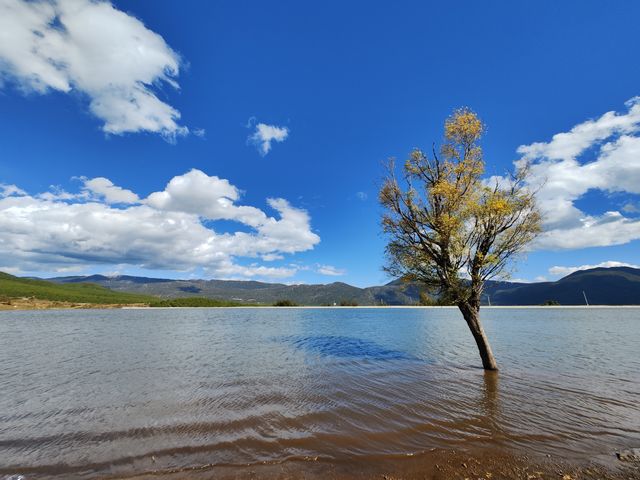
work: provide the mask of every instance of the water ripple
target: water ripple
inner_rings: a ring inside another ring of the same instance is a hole
[[[352,456],[405,455],[436,448],[501,447],[587,459],[640,443],[640,309],[488,310],[483,313],[486,328],[502,368],[499,375],[482,373],[472,339],[455,309],[414,310],[182,309],[178,310],[112,311],[1,312],[0,320],[0,475],[25,475],[29,478],[82,479],[198,465],[279,462],[293,458],[345,459]]]

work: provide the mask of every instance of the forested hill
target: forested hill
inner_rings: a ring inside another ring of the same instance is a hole
[[[23,278],[0,272],[0,301],[4,302],[18,298],[32,298],[55,302],[66,302],[96,304],[139,304],[148,303],[154,299],[153,297],[122,291],[116,291],[94,283],[85,282],[72,284],[62,284],[44,280]]]
[[[382,286],[359,288],[341,282],[313,285],[291,285],[250,281],[202,280],[181,280],[123,276],[108,277],[99,275],[86,277],[60,277],[49,280],[61,284],[69,284],[90,282],[112,290],[166,298],[187,297],[203,297],[259,304],[271,304],[280,300],[288,300],[301,305],[321,305],[346,304],[371,305],[409,305],[418,303],[420,288],[416,285],[407,285],[399,281],[394,281]],[[577,271],[557,281],[536,283],[488,282],[485,288],[484,305],[490,301],[492,305],[538,305],[548,302],[556,302],[562,305],[585,305],[584,293],[591,305],[640,305],[640,269],[625,267],[613,267]]]

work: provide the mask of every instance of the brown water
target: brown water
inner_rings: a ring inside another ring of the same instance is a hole
[[[485,309],[482,317],[502,370],[498,375],[485,375],[480,368],[473,340],[456,309],[251,309],[200,309],[0,312],[0,479],[18,474],[30,478],[95,478],[201,465],[241,465],[304,459],[338,461],[420,453],[435,448],[502,449],[581,460],[610,461],[616,449],[640,445],[640,309]]]

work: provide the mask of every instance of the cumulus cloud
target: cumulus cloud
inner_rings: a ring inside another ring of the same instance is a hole
[[[251,144],[255,145],[261,155],[264,156],[271,150],[272,142],[283,142],[288,136],[290,130],[286,127],[279,127],[274,125],[270,125],[262,123],[256,123],[254,131],[249,137],[248,140]],[[254,118],[249,120],[248,126],[253,127],[255,122]]]
[[[280,258],[284,255],[312,249],[321,240],[311,229],[308,213],[291,205],[284,199],[268,199],[267,203],[277,215],[271,216],[256,207],[239,205],[240,191],[227,180],[193,170],[170,180],[165,189],[143,198],[102,178],[84,180],[83,191],[76,194],[25,194],[0,197],[0,265],[24,271],[56,271],[83,266],[113,265],[165,270],[189,270],[202,267],[209,275],[221,278],[277,277],[281,278],[293,275],[297,269],[290,267],[267,267],[254,261],[244,266],[240,259]],[[238,231],[221,233],[215,230],[215,220],[234,220],[241,227]]]
[[[624,266],[625,267],[640,268],[640,266],[623,262],[615,261],[606,261],[598,264],[591,265],[571,266],[554,266],[549,269],[549,273],[554,276],[565,276],[580,270],[586,270],[596,268],[601,268],[620,267]]]
[[[330,265],[318,265],[317,268],[317,273],[319,273],[323,275],[332,276],[341,276],[346,274],[346,270],[340,269]]]
[[[102,131],[111,134],[146,131],[160,134],[170,140],[188,133],[188,129],[178,124],[181,115],[175,108],[160,100],[156,94],[158,85],[167,84],[178,89],[176,79],[180,66],[180,56],[169,47],[161,36],[145,27],[141,21],[117,9],[109,1],[79,0],[0,0],[0,75],[14,81],[22,91],[44,94],[52,90],[67,93],[76,92],[88,98],[90,111],[103,122]]]
[[[108,179],[103,177],[102,177],[98,177],[91,179],[84,179],[84,190],[100,198],[104,199],[105,203],[112,204],[122,203],[123,204],[131,204],[139,202],[139,197],[133,192],[115,185]]]
[[[570,249],[623,244],[640,238],[640,219],[623,215],[630,212],[628,207],[621,212],[609,206],[596,213],[586,213],[576,203],[589,191],[599,191],[606,195],[615,194],[640,195],[640,96],[626,102],[627,111],[623,113],[608,112],[596,119],[586,121],[575,126],[569,131],[554,135],[550,141],[521,146],[518,151],[523,157],[517,162],[529,162],[531,167],[531,187],[538,189],[538,198],[545,222],[544,231],[534,246],[539,249]]]
[[[149,205],[161,210],[196,214],[210,220],[237,220],[248,225],[255,227],[264,223],[267,217],[265,213],[257,208],[249,206],[239,206],[234,203],[240,198],[240,191],[226,179],[221,179],[216,176],[209,176],[201,171],[195,169],[183,175],[175,177],[170,181],[163,191],[152,193],[145,202]]]

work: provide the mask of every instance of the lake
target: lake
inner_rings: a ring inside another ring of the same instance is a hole
[[[640,446],[640,308],[507,308],[483,309],[483,322],[502,371],[485,376],[471,335],[457,310],[448,308],[356,309],[241,308],[237,309],[174,309],[80,310],[0,312],[0,478],[18,473],[30,478],[82,479],[201,465],[241,465],[316,458],[327,461],[420,453],[435,448],[472,449],[497,448],[581,460],[614,461],[616,449]]]

